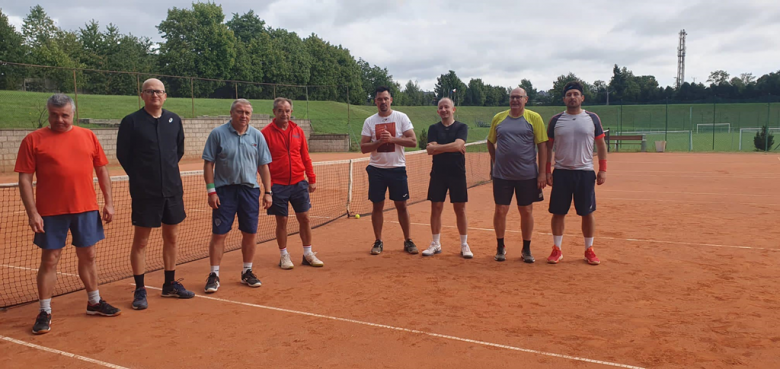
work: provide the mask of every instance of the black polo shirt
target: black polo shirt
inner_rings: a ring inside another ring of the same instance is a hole
[[[179,116],[163,109],[160,118],[153,118],[145,109],[141,109],[125,117],[121,122],[118,133],[116,150],[118,159],[129,178],[129,188],[131,196],[136,199],[150,199],[167,197],[182,196],[183,190],[178,164],[184,153],[184,134],[182,122]]]
[[[458,152],[447,152],[439,154],[433,156],[433,162],[431,174],[447,176],[458,176],[465,175],[465,154]],[[450,126],[445,126],[440,122],[430,126],[428,132],[428,143],[432,142],[436,142],[440,145],[452,143],[457,139],[462,139],[465,143],[468,133],[468,126],[458,121],[454,121]]]

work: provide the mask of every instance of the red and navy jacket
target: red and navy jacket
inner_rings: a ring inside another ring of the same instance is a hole
[[[316,183],[316,177],[314,172],[312,162],[308,150],[308,145],[303,130],[296,124],[292,121],[288,121],[288,126],[286,130],[280,129],[275,123],[275,119],[261,130],[267,143],[272,157],[272,161],[269,165],[272,183],[282,185],[293,185],[304,180],[304,172],[310,184]]]

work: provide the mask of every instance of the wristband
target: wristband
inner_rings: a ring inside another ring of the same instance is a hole
[[[607,160],[599,160],[599,171],[602,172],[606,172],[607,166]]]
[[[546,173],[548,174],[552,173],[551,166],[551,162],[547,162],[546,165]]]
[[[210,183],[206,185],[207,189],[207,193],[210,195],[212,194],[216,194],[215,184],[214,183]]]

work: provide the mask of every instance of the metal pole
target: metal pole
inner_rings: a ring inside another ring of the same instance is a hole
[[[308,86],[305,86],[306,102],[306,106],[307,110],[306,115],[307,119],[309,119],[309,103],[308,90]]]
[[[350,119],[350,110],[349,89],[348,85],[346,86],[347,96],[347,125],[350,132],[349,136],[351,141],[351,139],[352,135]],[[352,166],[350,162],[350,171],[352,170]],[[356,145],[358,142],[356,138],[356,140]],[[350,150],[351,148],[351,142],[350,143]],[[351,192],[350,195],[351,197]]]
[[[665,126],[665,137],[664,141],[666,141],[668,142],[668,106],[668,97],[666,100],[666,116],[665,121],[666,119]]]
[[[712,149],[714,152],[715,148],[715,125],[716,117],[715,119],[716,113],[716,102],[713,102],[713,118],[711,126],[712,126]]]
[[[190,78],[191,84],[191,97],[192,113],[191,117],[193,118],[195,117],[194,106],[194,85],[193,78]]]
[[[79,110],[78,97],[77,88],[76,71],[74,68],[73,71],[74,90],[76,110],[76,119],[77,125],[79,122]]]
[[[140,78],[138,74],[136,74],[137,84],[138,103],[138,108],[141,109],[141,99],[140,82]]]
[[[274,85],[274,91],[273,89],[274,93],[273,91],[274,95],[274,100],[276,97],[276,85]]]
[[[767,118],[765,128],[766,128],[765,133],[765,152],[769,152],[771,148],[769,146],[769,128],[770,116],[771,110],[770,112],[771,107],[770,103],[768,100],[767,107]]]
[[[238,97],[237,86],[237,82],[234,83],[235,89],[235,93],[236,99],[240,98]]]

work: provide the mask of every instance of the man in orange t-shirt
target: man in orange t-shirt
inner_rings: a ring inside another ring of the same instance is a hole
[[[86,311],[87,315],[117,316],[122,312],[101,299],[99,294],[94,245],[105,238],[94,187],[92,174],[95,169],[105,202],[102,219],[107,223],[111,222],[114,212],[110,184],[110,177],[106,167],[108,161],[96,136],[91,130],[73,126],[74,102],[65,94],[55,94],[47,100],[49,126],[36,130],[25,137],[20,146],[14,171],[19,172],[19,187],[31,229],[35,232],[34,243],[42,249],[41,261],[37,276],[39,299],[41,309],[32,330],[35,335],[49,332],[51,323],[51,298],[57,279],[56,269],[70,229],[78,260],[79,275],[86,288],[89,300]],[[36,196],[33,196],[33,174],[37,175]]]

